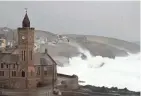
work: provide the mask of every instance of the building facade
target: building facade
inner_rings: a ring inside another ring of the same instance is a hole
[[[5,50],[0,52],[0,87],[7,88],[19,88],[23,89],[28,88],[35,88],[40,84],[41,84],[45,85],[54,83],[57,79],[57,74],[56,63],[48,53],[46,48],[44,53],[39,53],[34,51],[34,28],[30,27],[30,21],[28,17],[27,13],[26,13],[22,23],[22,27],[17,29],[18,33],[18,41],[17,45],[12,46],[12,48],[5,48]],[[22,87],[21,85],[22,83]]]

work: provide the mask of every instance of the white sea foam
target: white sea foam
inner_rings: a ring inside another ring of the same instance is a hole
[[[97,86],[115,87],[122,88],[128,88],[129,90],[136,91],[141,91],[140,84],[140,75],[141,77],[140,70],[140,53],[136,54],[129,54],[129,56],[125,57],[117,57],[114,59],[107,58],[99,56],[92,56],[89,52],[88,50],[85,50],[81,48],[79,48],[79,51],[87,56],[87,59],[85,60],[82,59],[81,56],[80,56],[69,58],[69,66],[63,67],[58,67],[57,69],[59,73],[62,73],[70,75],[74,74],[78,75],[80,81],[81,80],[86,82],[81,84],[84,85],[88,85],[86,84]]]

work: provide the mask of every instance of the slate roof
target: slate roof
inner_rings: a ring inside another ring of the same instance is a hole
[[[9,48],[4,51],[2,52],[5,53],[17,54],[19,53],[18,50],[19,49],[14,48]]]
[[[40,53],[34,53],[34,65],[40,65]]]
[[[49,65],[54,65],[52,64],[58,65],[56,63],[50,55],[46,52],[42,53],[34,53],[34,65],[46,65],[44,66]],[[10,62],[8,63],[13,62],[18,62],[19,61],[19,57],[18,53],[19,53],[18,49],[14,48],[10,48],[12,49],[9,49],[2,53],[0,53],[0,62]]]
[[[36,65],[51,65],[56,64],[56,63],[51,56],[47,53],[37,53],[39,54],[35,54],[35,62],[34,60],[35,64]],[[41,63],[36,63],[36,62],[40,62]]]
[[[41,64],[44,65],[45,64],[49,65],[53,65],[54,63],[48,54],[44,53],[41,54],[41,58],[40,61],[41,59]]]
[[[5,62],[9,63],[18,62],[19,58],[20,57],[16,54],[6,53],[1,53],[0,58],[0,62]]]

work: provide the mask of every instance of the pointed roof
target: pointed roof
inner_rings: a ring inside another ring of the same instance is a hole
[[[26,13],[22,23],[22,27],[24,28],[25,27],[30,27],[30,21],[27,14],[27,10]]]
[[[54,60],[46,51],[47,50],[46,48],[44,53],[38,53],[38,52],[34,54],[35,60],[34,58],[35,62],[34,60],[35,64],[36,65],[50,65],[48,66],[52,65],[50,66],[54,65],[58,65],[57,64]]]

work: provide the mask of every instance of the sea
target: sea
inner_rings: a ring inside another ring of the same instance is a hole
[[[110,88],[112,87],[116,87],[120,89],[125,88],[132,91],[141,91],[141,87],[140,86],[141,84],[140,79],[141,75],[140,70],[141,66],[140,59],[140,53],[134,54],[128,53],[128,56],[120,57],[116,57],[113,59],[107,57],[97,56],[92,56],[89,51],[80,47],[81,48],[78,48],[80,52],[84,54],[86,57],[86,59],[83,59],[81,55],[81,54],[78,56],[69,58],[69,64],[64,64],[68,66],[61,67],[59,66],[58,65],[57,69],[59,73],[61,73],[69,75],[74,75],[72,74],[78,75],[80,81],[84,81],[83,83],[81,82],[80,85],[90,85],[102,87],[103,86]]]

